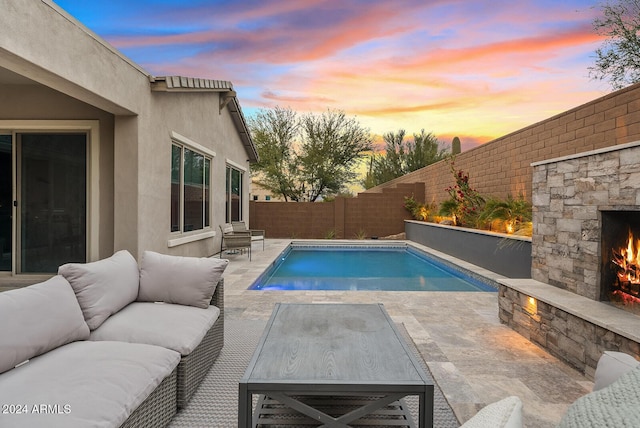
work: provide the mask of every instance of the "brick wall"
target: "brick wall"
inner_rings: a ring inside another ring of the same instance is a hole
[[[510,194],[516,196],[521,193],[531,201],[532,169],[530,163],[640,140],[640,84],[636,84],[517,131],[460,154],[456,158],[456,168],[469,173],[471,185],[484,195],[490,195],[504,198]],[[429,166],[366,191],[366,193],[379,193],[384,188],[402,183],[425,182],[425,201],[439,203],[449,197],[443,189],[454,183],[448,162],[443,161]]]
[[[265,230],[268,238],[323,239],[331,232],[335,232],[335,238],[352,239],[361,233],[369,237],[375,236],[380,237],[397,234],[404,232],[404,220],[412,217],[404,207],[404,197],[414,195],[419,202],[424,192],[424,183],[401,183],[396,186],[387,188],[378,193],[361,193],[355,198],[338,198],[333,202],[262,202],[250,201],[250,227]]]

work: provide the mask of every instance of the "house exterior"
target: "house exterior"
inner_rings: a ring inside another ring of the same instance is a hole
[[[262,186],[262,183],[254,178],[251,182],[250,193],[250,200],[253,201],[279,202],[285,202],[284,198],[280,194],[275,194],[269,190]]]
[[[155,77],[127,58],[49,0],[2,0],[0,19],[0,282],[13,278],[33,278],[54,273],[60,264],[72,261],[93,261],[110,256],[115,251],[125,248],[138,258],[145,250],[187,256],[210,256],[220,249],[219,225],[230,220],[248,220],[250,165],[258,157],[231,82],[177,76]]]

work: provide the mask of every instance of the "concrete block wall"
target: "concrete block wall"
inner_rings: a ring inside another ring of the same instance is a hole
[[[334,218],[336,209],[334,203],[290,202],[266,202],[250,201],[249,206],[250,211],[249,215],[251,228],[265,230],[267,238],[296,238],[300,239],[319,238],[324,238],[335,226]]]
[[[516,196],[521,193],[530,201],[532,193],[532,172],[531,163],[640,140],[640,84],[636,84],[519,130],[457,155],[455,163],[457,169],[461,169],[470,174],[470,183],[482,194],[505,198],[509,194]],[[366,191],[366,193],[380,193],[384,188],[396,186],[400,183],[425,182],[425,201],[438,204],[449,197],[444,189],[454,183],[453,176],[448,162],[444,161],[426,167]]]
[[[354,198],[337,198],[332,202],[250,202],[250,227],[265,230],[267,237],[278,238],[319,239],[326,238],[331,231],[335,238],[353,239],[357,236],[363,234],[368,238],[392,235],[404,232],[404,219],[411,219],[411,215],[404,207],[404,197],[413,196],[420,202],[424,191],[424,183],[403,183],[395,187],[385,189],[379,193],[371,194],[360,194]]]

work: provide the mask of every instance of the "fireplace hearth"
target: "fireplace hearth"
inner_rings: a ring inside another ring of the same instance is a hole
[[[532,195],[534,231],[532,237],[532,279],[530,283],[519,280],[501,280],[499,303],[501,321],[564,361],[590,376],[594,376],[598,360],[604,351],[613,350],[640,357],[640,255],[640,141],[533,163]]]
[[[640,315],[640,211],[601,211],[602,224],[601,233],[600,300],[609,302],[620,308]]]

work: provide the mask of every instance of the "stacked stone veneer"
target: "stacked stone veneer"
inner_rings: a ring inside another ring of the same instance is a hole
[[[501,283],[499,290],[499,313],[500,321],[507,325],[527,339],[543,348],[553,355],[585,374],[588,378],[593,379],[599,358],[604,351],[611,350],[617,351],[640,357],[640,344],[636,341],[615,332],[606,327],[584,319],[578,312],[572,313],[558,308],[552,298],[547,301],[536,299],[536,305],[533,311],[529,295]],[[629,313],[629,317],[635,316]]]
[[[640,209],[640,141],[594,152],[533,164],[533,219],[534,227],[532,239],[532,279],[562,288],[594,300],[599,300],[600,230],[600,210],[623,210]]]
[[[540,282],[524,291],[516,286],[501,284],[499,294],[500,320],[530,340],[592,378],[598,361],[604,350],[616,350],[639,356],[640,351],[637,332],[627,336],[615,332],[608,326],[612,310],[619,311],[624,320],[622,324],[629,326],[637,324],[637,316],[596,301],[600,298],[599,284],[601,211],[618,210],[640,210],[640,141],[581,154],[534,163],[532,184],[533,194],[532,279]],[[529,298],[535,296],[535,307]],[[553,286],[563,289],[555,292]],[[606,311],[597,305],[606,305]]]

